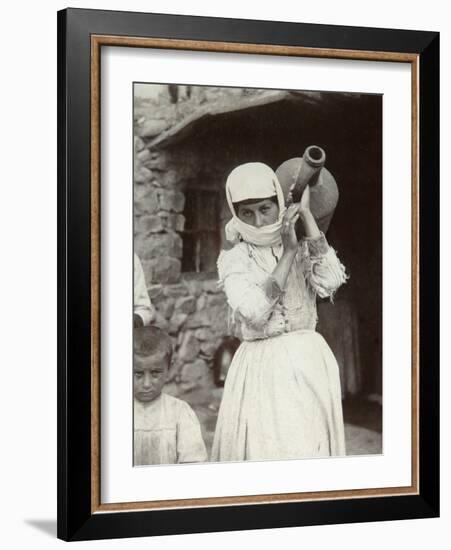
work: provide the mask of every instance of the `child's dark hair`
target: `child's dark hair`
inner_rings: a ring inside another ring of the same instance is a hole
[[[141,327],[135,328],[133,334],[134,338],[133,347],[134,354],[141,357],[147,357],[152,355],[159,351],[163,352],[166,354],[169,366],[172,358],[173,349],[171,337],[161,329],[155,326],[145,326]]]

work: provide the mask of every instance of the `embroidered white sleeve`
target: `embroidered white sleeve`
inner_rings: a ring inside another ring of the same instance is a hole
[[[332,300],[335,293],[342,284],[346,282],[349,277],[346,273],[345,268],[339,260],[334,249],[328,245],[326,238],[322,232],[321,236],[316,239],[306,239],[309,256],[309,263],[310,267],[307,273],[307,280],[318,296],[322,298],[328,297]]]
[[[224,290],[235,321],[242,317],[250,326],[261,327],[266,322],[282,292],[274,278],[269,276],[261,282],[256,281],[246,261],[246,257],[233,249],[221,252],[218,261],[218,269],[220,282]]]

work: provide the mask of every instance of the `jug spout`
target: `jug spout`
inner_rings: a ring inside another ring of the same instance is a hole
[[[317,184],[321,169],[325,166],[326,156],[325,152],[320,146],[312,145],[305,149],[305,151],[302,157],[302,162],[300,162],[298,172],[291,190],[291,194],[293,202],[300,202],[302,194],[307,185],[312,186]]]
[[[308,184],[310,188],[310,209],[321,230],[326,233],[333,215],[339,196],[337,184],[333,176],[325,166],[326,156],[325,152],[320,146],[312,145],[307,147],[302,157],[292,158],[284,162],[277,168],[276,173],[284,195],[287,206],[292,202],[296,203],[300,202],[303,192]],[[296,231],[299,237],[303,235],[302,223],[298,221]]]

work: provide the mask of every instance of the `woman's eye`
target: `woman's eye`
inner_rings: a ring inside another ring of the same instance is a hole
[[[135,374],[135,377],[139,379],[140,378],[142,378],[143,374],[144,373],[138,372],[133,373]]]

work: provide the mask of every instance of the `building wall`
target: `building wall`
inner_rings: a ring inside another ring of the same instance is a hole
[[[147,146],[145,140],[135,135],[134,184],[134,241],[135,251],[141,260],[151,300],[157,311],[155,324],[169,333],[172,337],[175,352],[166,391],[175,395],[182,395],[200,386],[213,387],[213,374],[212,370],[214,353],[228,333],[227,310],[225,295],[219,287],[216,273],[182,273],[182,262],[183,246],[182,235],[185,225],[184,206],[186,185],[197,178],[205,178],[205,170],[202,175],[201,165],[192,152],[177,150],[177,155],[167,151],[153,151]],[[207,181],[214,182],[218,179],[210,176]]]
[[[347,104],[330,97],[316,99],[321,104],[313,110],[309,102],[294,108],[288,103],[269,105],[262,111],[232,113],[226,118],[205,121],[176,143],[159,149],[150,145],[155,137],[209,102],[226,101],[228,93],[236,101],[237,95],[247,96],[252,92],[233,89],[208,89],[202,94],[195,90],[189,99],[173,106],[162,93],[156,109],[139,106],[135,110],[134,238],[136,252],[141,259],[152,301],[157,309],[156,324],[172,335],[175,352],[167,391],[179,396],[200,386],[213,387],[213,354],[228,333],[226,298],[217,285],[217,273],[184,273],[182,269],[185,197],[191,185],[220,190],[221,202],[218,209],[219,247],[209,254],[217,255],[219,248],[226,246],[223,228],[228,218],[228,209],[223,191],[226,176],[237,163],[259,159],[274,167],[312,143],[324,144],[329,161],[340,188],[340,202],[332,226],[331,243],[336,247],[351,276],[350,282],[337,294],[335,306],[318,301],[319,329],[326,338],[340,363],[343,392],[355,394],[363,387],[367,392],[380,391],[380,365],[378,332],[380,321],[379,281],[380,223],[380,184],[377,148],[368,132],[364,113],[370,112],[366,102]],[[362,112],[351,131],[341,122],[359,107]],[[348,222],[351,213],[356,226],[365,228],[365,235]],[[371,261],[377,266],[365,276]],[[375,117],[371,114],[368,119],[374,123]],[[371,113],[377,108],[373,100]]]

